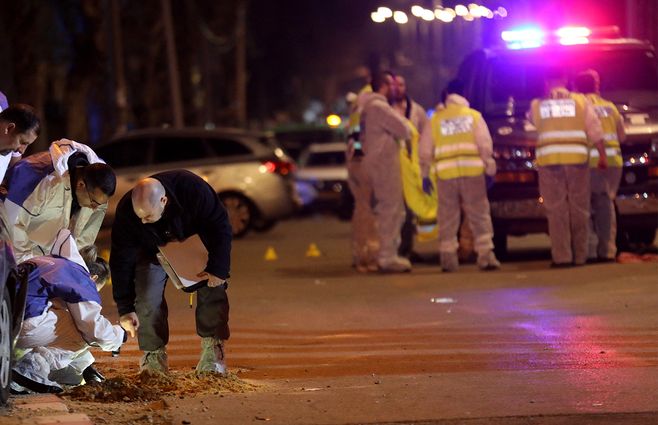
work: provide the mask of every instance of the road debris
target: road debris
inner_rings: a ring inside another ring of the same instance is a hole
[[[430,302],[432,303],[445,304],[450,304],[458,302],[455,299],[447,297],[442,297],[444,298],[430,298]]]
[[[187,372],[177,371],[171,371],[169,375],[160,374],[136,373],[113,376],[101,383],[91,383],[70,389],[61,395],[69,399],[80,401],[92,401],[104,403],[120,402],[151,401],[160,400],[167,395],[182,398],[187,396],[209,394],[217,394],[224,392],[241,393],[255,390],[256,386],[242,380],[232,373],[225,377],[217,374],[208,373],[196,375],[194,371]]]

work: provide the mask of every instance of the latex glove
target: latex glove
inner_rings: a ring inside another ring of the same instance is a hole
[[[494,177],[487,175],[485,175],[485,182],[487,190],[491,189],[493,187],[494,183]]]
[[[495,160],[490,158],[491,159],[486,160],[485,163],[485,174],[488,176],[495,176],[497,169]]]
[[[424,177],[422,181],[422,188],[424,192],[428,195],[431,195],[434,189],[433,186],[431,179],[428,177]]]
[[[119,320],[121,327],[129,333],[131,337],[135,337],[135,333],[138,329],[140,324],[139,325],[139,320],[137,315],[134,311],[121,316]]]
[[[600,156],[597,164],[597,168],[601,170],[604,170],[608,168],[607,159],[607,157],[605,156]]]
[[[196,275],[202,280],[208,279],[208,283],[207,286],[213,288],[211,287],[215,287],[219,286],[225,282],[226,280],[213,275],[204,271]]]

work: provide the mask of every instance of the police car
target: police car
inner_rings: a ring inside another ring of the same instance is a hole
[[[489,194],[495,231],[494,241],[499,255],[505,255],[508,235],[520,236],[531,233],[547,232],[547,224],[539,192],[534,149],[537,137],[536,129],[527,121],[526,115],[532,99],[543,95],[544,74],[549,68],[562,67],[571,78],[583,70],[594,69],[601,75],[601,96],[615,103],[624,120],[627,139],[622,145],[623,175],[616,202],[618,218],[618,244],[622,250],[630,244],[649,244],[654,241],[658,224],[658,66],[654,49],[649,43],[635,39],[621,38],[616,27],[592,29],[583,27],[567,27],[550,31],[534,28],[525,28],[515,31],[504,31],[501,36],[504,45],[472,52],[461,64],[459,76],[465,83],[465,94],[472,107],[482,112],[494,140],[494,155],[498,170]]]

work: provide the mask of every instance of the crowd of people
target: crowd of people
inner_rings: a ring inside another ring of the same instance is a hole
[[[353,265],[360,272],[408,272],[412,269],[414,228],[417,221],[402,181],[400,155],[414,147],[418,150],[417,166],[420,170],[415,187],[436,200],[436,219],[441,270],[454,273],[459,267],[460,233],[467,233],[476,255],[477,266],[483,271],[500,269],[500,263],[494,254],[493,229],[487,190],[495,180],[496,171],[491,134],[480,112],[470,108],[462,82],[456,79],[447,85],[430,119],[424,109],[408,96],[404,78],[387,71],[372,75],[371,81],[360,93],[349,98],[352,108],[348,129],[347,165],[349,186],[355,199],[352,246]],[[616,253],[616,229],[614,201],[621,177],[622,161],[620,144],[625,138],[623,123],[615,105],[601,97],[598,72],[585,69],[572,82],[575,91],[568,91],[568,78],[562,69],[548,69],[544,76],[545,95],[533,100],[527,115],[528,123],[536,129],[537,141],[535,152],[540,194],[546,213],[551,244],[552,267],[570,267],[592,262],[614,261]]]
[[[140,372],[162,374],[168,373],[166,347],[168,342],[167,307],[164,292],[167,275],[157,258],[159,248],[173,241],[180,241],[197,234],[209,252],[206,268],[199,271],[200,286],[196,311],[197,332],[201,339],[200,359],[196,369],[198,373],[226,374],[224,343],[229,337],[227,294],[232,234],[227,213],[214,190],[200,177],[183,169],[156,174],[139,181],[119,202],[111,235],[110,264],[97,254],[95,242],[106,212],[108,202],[116,190],[115,172],[88,145],[65,139],[53,142],[46,151],[23,157],[26,148],[39,136],[40,120],[32,107],[22,104],[9,105],[0,103],[0,177],[3,181],[0,208],[7,235],[13,246],[18,271],[26,276],[27,290],[24,318],[15,348],[11,390],[17,393],[44,392],[57,393],[68,387],[106,379],[95,367],[91,347],[98,347],[105,351],[117,351],[128,338],[137,336],[142,355]],[[119,324],[113,324],[103,316],[99,292],[111,274],[113,278],[112,292],[119,312]]]

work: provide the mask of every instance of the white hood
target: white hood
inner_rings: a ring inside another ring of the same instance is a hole
[[[453,104],[468,107],[470,106],[469,103],[467,99],[457,94],[451,94],[446,97],[446,105]]]
[[[49,149],[49,152],[51,156],[55,174],[59,177],[62,177],[68,170],[68,160],[73,153],[82,152],[87,158],[90,164],[97,163],[106,163],[101,159],[100,159],[92,149],[87,146],[68,139],[61,139],[52,143]]]

